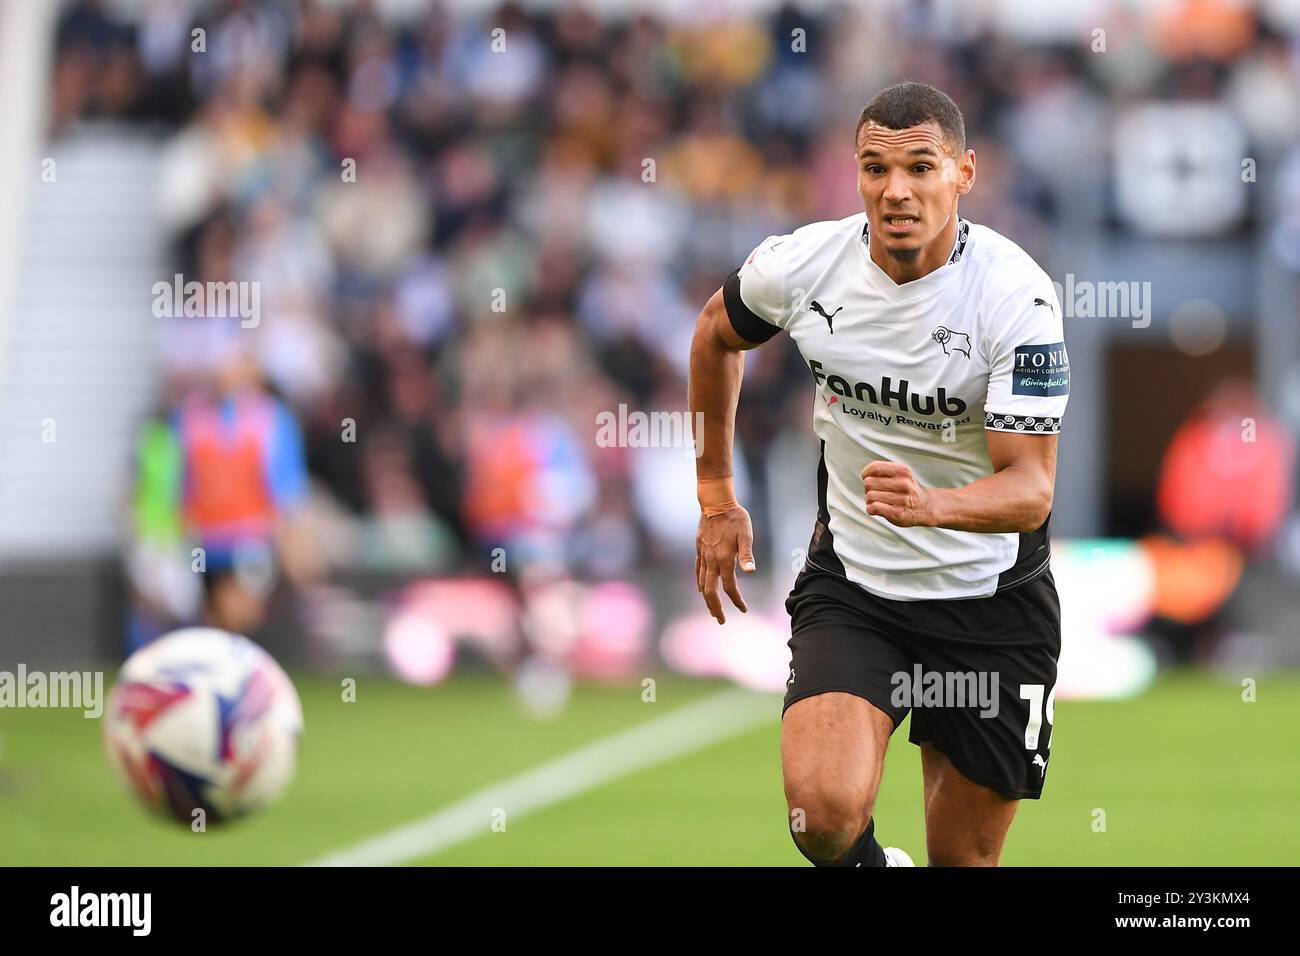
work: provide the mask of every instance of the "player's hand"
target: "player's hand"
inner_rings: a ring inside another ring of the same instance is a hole
[[[722,600],[718,592],[718,582],[732,603],[743,612],[747,612],[747,607],[740,590],[736,573],[737,563],[746,573],[753,573],[756,568],[752,552],[753,537],[750,517],[745,508],[738,506],[711,517],[701,516],[697,538],[697,588],[703,596],[710,613],[720,624],[726,623]]]
[[[909,466],[900,462],[876,461],[867,465],[861,472],[868,514],[881,516],[897,527],[932,526],[932,490],[923,488],[916,479]]]

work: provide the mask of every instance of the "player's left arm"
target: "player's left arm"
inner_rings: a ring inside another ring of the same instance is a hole
[[[983,533],[1031,532],[1040,527],[1052,511],[1058,438],[1055,434],[1029,434],[988,431],[987,436],[993,474],[960,488],[929,488],[921,486],[908,466],[902,462],[875,461],[862,470],[868,514],[879,515],[899,527],[928,526]]]
[[[990,308],[990,313],[1001,317],[980,345],[989,367],[985,430],[992,474],[958,488],[923,488],[905,463],[881,461],[870,463],[862,471],[868,513],[883,517],[899,527],[926,526],[985,533],[1033,532],[1047,520],[1052,508],[1059,431],[1069,395],[1070,371],[1058,298],[1046,274],[1037,269],[1027,283],[1015,283]]]

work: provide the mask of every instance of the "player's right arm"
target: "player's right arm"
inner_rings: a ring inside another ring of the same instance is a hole
[[[726,313],[722,289],[712,296],[698,318],[692,342],[688,391],[692,423],[700,423],[699,433],[695,435],[697,453],[697,495],[701,510],[696,546],[697,586],[711,615],[723,624],[725,620],[718,584],[738,609],[748,611],[735,574],[737,562],[747,573],[756,570],[752,552],[752,526],[748,512],[735,501],[732,479],[732,452],[735,415],[744,369],[743,351],[757,345],[738,336]]]
[[[697,425],[697,495],[701,509],[696,558],[697,586],[712,616],[721,624],[726,622],[718,586],[742,612],[748,611],[735,574],[737,565],[748,574],[755,570],[752,526],[749,514],[734,498],[732,455],[735,416],[744,369],[743,351],[757,347],[781,329],[785,316],[780,307],[782,280],[777,257],[770,252],[772,244],[780,245],[780,237],[771,237],[756,249],[741,269],[729,277],[725,285],[712,296],[698,318],[692,342],[688,390],[692,425]],[[753,303],[761,311],[755,312],[748,303]]]

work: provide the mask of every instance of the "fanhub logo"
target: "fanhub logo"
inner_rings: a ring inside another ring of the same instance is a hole
[[[885,407],[894,407],[901,412],[911,411],[923,415],[941,414],[948,417],[959,416],[967,410],[967,403],[959,397],[949,397],[944,387],[937,388],[935,395],[920,395],[909,391],[910,382],[905,379],[899,380],[896,385],[890,376],[882,377],[879,389],[868,383],[862,382],[851,383],[839,374],[826,375],[820,362],[813,360],[808,364],[818,385],[825,384],[835,395]]]

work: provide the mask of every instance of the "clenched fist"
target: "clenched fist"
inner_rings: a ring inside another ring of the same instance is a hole
[[[932,491],[921,486],[908,465],[898,462],[876,461],[867,465],[861,472],[868,514],[881,516],[897,527],[933,526]]]

